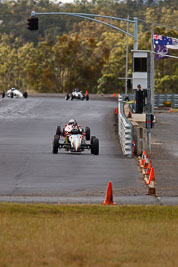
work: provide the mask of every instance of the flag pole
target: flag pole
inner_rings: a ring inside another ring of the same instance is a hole
[[[151,91],[151,111],[153,115],[154,113],[154,44],[153,40],[154,32],[153,24],[152,23],[151,32],[151,63],[150,61],[151,65],[151,74],[150,72],[151,76],[150,74],[151,83],[150,81]]]

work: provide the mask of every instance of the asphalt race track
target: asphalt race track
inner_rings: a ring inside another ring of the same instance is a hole
[[[30,97],[27,99],[4,99],[0,100],[0,201],[22,201],[74,203],[96,203],[104,201],[105,194],[107,187],[108,181],[112,181],[114,199],[124,203],[137,202],[148,203],[150,204],[155,202],[155,198],[146,195],[147,189],[138,171],[137,163],[135,159],[127,159],[122,154],[116,130],[114,113],[117,103],[111,99],[101,99],[86,101],[75,100],[71,101],[66,101],[62,98],[56,97]],[[91,130],[91,135],[97,136],[100,141],[100,154],[97,156],[91,154],[90,150],[84,151],[84,153],[72,153],[60,150],[58,154],[52,154],[52,140],[56,130],[57,125],[64,126],[70,118],[76,119],[83,127],[89,126]]]

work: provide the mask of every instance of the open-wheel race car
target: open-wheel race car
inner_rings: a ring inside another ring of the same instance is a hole
[[[5,93],[4,89],[1,93],[2,98],[4,98],[6,96],[12,98],[20,98],[18,97],[22,98],[22,97],[26,98],[28,97],[28,93],[24,91],[22,92],[16,89],[16,88],[12,88],[10,89]]]
[[[65,96],[66,101],[67,100],[71,99],[69,100],[78,99],[82,100],[86,99],[88,102],[89,98],[89,95],[87,90],[85,93],[84,93],[77,88],[76,88],[69,94],[68,92]]]
[[[67,128],[68,124],[62,131],[60,126],[57,126],[56,133],[54,137],[52,146],[53,146],[52,150],[53,154],[57,154],[59,149],[63,148],[67,151],[76,152],[81,152],[87,149],[91,150],[91,154],[98,155],[99,153],[99,139],[95,137],[97,136],[91,136],[90,138],[90,128],[86,126],[85,130],[77,125],[78,126],[73,126],[70,130],[69,132]],[[87,141],[91,141],[88,144]]]

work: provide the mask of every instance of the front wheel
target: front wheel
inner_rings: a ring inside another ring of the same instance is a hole
[[[56,131],[56,135],[60,136],[59,137],[60,140],[61,133],[62,135],[61,128],[60,126],[57,126]]]
[[[10,94],[10,98],[13,98],[14,97],[14,93],[12,91]]]
[[[86,138],[87,141],[90,140],[90,129],[91,128],[87,127],[85,128]]]
[[[58,153],[59,143],[59,136],[57,135],[55,135],[53,141],[53,151],[52,149],[53,154],[57,154]]]
[[[89,95],[87,93],[86,98],[87,102],[89,99]]]

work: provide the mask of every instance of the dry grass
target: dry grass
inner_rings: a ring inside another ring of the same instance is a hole
[[[10,204],[0,203],[0,266],[87,266],[129,266],[133,267],[138,266],[177,266],[178,258],[177,247],[178,249],[178,207],[173,207],[129,206],[76,205],[40,205]]]

